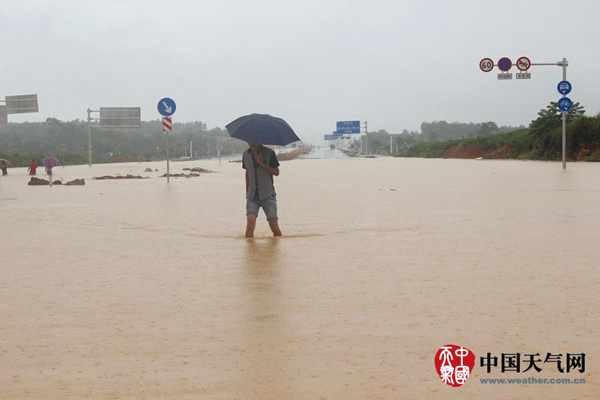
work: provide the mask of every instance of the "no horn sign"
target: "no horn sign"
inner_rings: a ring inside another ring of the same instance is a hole
[[[526,72],[531,66],[531,60],[527,57],[521,57],[517,60],[517,64],[516,65],[519,70],[523,72]]]

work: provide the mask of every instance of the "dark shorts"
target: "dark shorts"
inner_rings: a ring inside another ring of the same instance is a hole
[[[262,207],[267,217],[268,221],[278,221],[277,210],[277,203],[276,194],[274,194],[268,198],[263,200],[253,199],[247,199],[246,210],[246,215],[254,214],[258,216],[259,209]]]

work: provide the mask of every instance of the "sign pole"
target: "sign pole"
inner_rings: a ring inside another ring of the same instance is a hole
[[[567,112],[563,110],[562,115],[562,166],[563,170],[566,169],[566,118]],[[563,77],[563,81],[567,81],[567,74],[566,70],[567,66],[567,61],[564,57],[562,61]],[[564,94],[563,97],[567,97]]]
[[[170,180],[170,165],[169,146],[169,130],[167,130],[166,135],[166,143],[167,167],[167,181],[169,184]]]
[[[170,181],[170,162],[169,139],[169,132],[172,131],[172,127],[173,125],[172,121],[172,117],[163,117],[162,120],[162,132],[166,134],[166,148],[167,170],[167,183],[171,182]],[[187,151],[187,147],[183,147],[186,149]]]
[[[166,97],[159,100],[157,107],[159,114],[163,115],[162,122],[162,128],[163,132],[166,132],[166,139],[167,173],[167,183],[171,182],[170,181],[170,162],[169,139],[169,133],[172,129],[173,125],[171,116],[175,113],[176,109],[176,103],[170,98]]]
[[[566,96],[571,90],[571,85],[567,80],[567,70],[568,62],[566,58],[554,63],[532,63],[528,57],[522,57],[517,60],[516,67],[524,73],[517,74],[517,79],[530,79],[531,75],[527,71],[532,66],[558,66],[562,67],[562,72],[563,81],[559,82],[558,91],[562,94],[562,98],[558,102],[558,107],[562,112],[562,170],[566,169],[566,136],[567,112],[571,109],[573,102]],[[512,64],[509,58],[504,57],[499,60],[497,65],[489,58],[485,58],[480,61],[480,69],[484,72],[491,72],[495,66],[498,66],[503,73],[498,75],[498,79],[512,79],[512,74],[505,74],[511,68]]]

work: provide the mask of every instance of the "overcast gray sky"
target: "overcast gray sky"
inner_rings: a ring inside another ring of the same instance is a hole
[[[560,98],[555,88],[562,75],[559,67],[531,67],[531,81],[497,81],[498,69],[486,74],[479,70],[479,59],[528,56],[534,62],[556,62],[565,57],[569,60],[568,77],[573,84],[572,100],[582,102],[590,115],[600,112],[600,53],[597,46],[600,39],[600,2],[593,0],[529,0],[493,2],[475,1],[356,1],[352,0],[156,1],[55,1],[1,0],[0,29],[0,96],[39,93],[40,113],[9,116],[11,122],[42,121],[51,116],[62,120],[85,119],[87,107],[114,106],[141,106],[143,120],[158,119],[156,104],[161,97],[171,97],[178,103],[174,121],[202,120],[210,127],[223,126],[238,116],[254,112],[272,114],[286,119],[304,140],[317,141],[335,129],[336,120],[367,120],[370,130],[385,129],[392,133],[419,129],[421,122],[436,120],[478,122],[492,120],[501,125],[527,125],[545,105]]]

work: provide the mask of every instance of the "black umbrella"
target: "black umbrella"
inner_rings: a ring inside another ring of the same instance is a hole
[[[282,119],[266,114],[251,114],[239,118],[228,124],[226,128],[232,137],[254,144],[263,144],[284,146],[300,140],[291,127]]]

